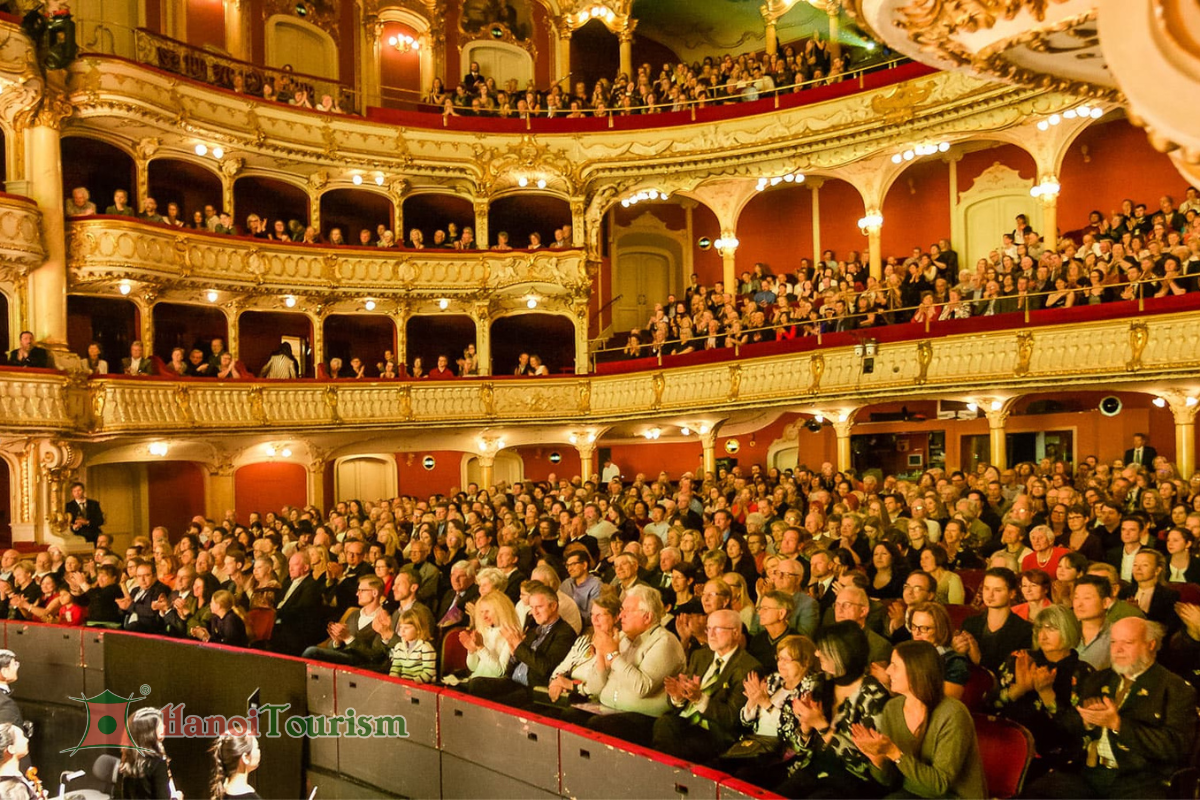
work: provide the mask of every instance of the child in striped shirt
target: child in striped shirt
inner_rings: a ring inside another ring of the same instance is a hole
[[[433,643],[430,622],[424,613],[415,609],[410,609],[401,613],[397,630],[400,638],[390,651],[391,666],[390,674],[419,684],[430,683],[435,680],[437,657]]]

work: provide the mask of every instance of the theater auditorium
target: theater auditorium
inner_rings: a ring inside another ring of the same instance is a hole
[[[0,3],[0,698],[0,798],[157,798],[1200,798],[1200,481],[1195,420],[1200,406],[1200,6],[1181,0],[10,0]]]

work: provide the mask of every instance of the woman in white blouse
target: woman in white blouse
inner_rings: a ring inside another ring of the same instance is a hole
[[[485,677],[496,678],[505,676],[512,650],[504,635],[504,629],[508,627],[521,631],[515,607],[511,600],[502,591],[492,591],[480,597],[474,604],[473,613],[474,624],[472,628],[459,633],[460,641],[468,653],[467,664],[471,677]]]

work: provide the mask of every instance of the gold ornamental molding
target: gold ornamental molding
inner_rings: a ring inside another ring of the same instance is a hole
[[[567,197],[585,195],[598,180],[632,181],[668,174],[684,188],[713,176],[759,175],[765,164],[786,159],[798,169],[829,169],[894,149],[896,143],[915,137],[960,138],[1023,124],[1032,113],[1052,113],[1079,101],[1037,90],[980,80],[961,73],[939,73],[821,103],[713,123],[640,130],[635,137],[624,131],[600,131],[581,134],[500,134],[396,127],[346,115],[326,116],[217,91],[122,60],[88,56],[71,67],[71,97],[77,111],[66,123],[67,133],[103,138],[131,152],[138,141],[154,136],[163,143],[156,156],[189,159],[197,141],[219,146],[245,164],[242,172],[304,183],[310,174],[327,169],[331,186],[348,185],[351,171],[379,171],[392,181],[403,176],[412,191],[463,192],[482,199],[514,187],[519,172],[546,177],[548,191]],[[881,117],[911,97],[920,114],[900,124],[880,125]]]
[[[345,381],[334,384],[260,381],[219,382],[105,378],[73,384],[64,377],[5,372],[0,377],[0,429],[59,429],[66,433],[104,437],[116,434],[218,433],[317,429],[328,430],[537,425],[567,423],[592,425],[687,412],[715,414],[750,408],[855,405],[915,398],[975,396],[982,387],[1011,394],[1120,386],[1133,391],[1193,380],[1200,366],[1200,338],[1194,335],[1194,312],[1038,328],[1035,343],[1028,331],[999,331],[879,345],[875,371],[865,375],[852,346],[725,363],[605,376],[424,382]]]
[[[0,264],[5,269],[23,273],[41,264],[46,256],[41,238],[41,214],[32,200],[12,195],[0,195]]]
[[[132,221],[94,218],[74,220],[68,224],[68,260],[70,290],[115,295],[125,283],[196,292],[212,288],[220,291],[301,294],[335,300],[365,296],[437,299],[448,295],[486,302],[536,287],[537,296],[566,300],[586,295],[590,287],[585,254],[579,250],[547,250],[523,252],[413,250],[342,247],[299,247],[293,244],[195,233],[179,234],[175,229]],[[4,211],[0,209],[0,231],[4,230]]]

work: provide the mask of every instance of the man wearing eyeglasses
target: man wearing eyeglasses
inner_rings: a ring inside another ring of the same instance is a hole
[[[804,591],[804,567],[797,559],[785,559],[777,565],[774,578],[775,589],[790,596],[793,601],[793,607],[788,618],[789,625],[794,631],[807,636],[813,636],[819,624],[820,612],[818,602]],[[765,619],[762,624],[766,624]]]
[[[788,622],[795,605],[793,595],[780,591],[772,591],[760,595],[756,608],[756,612],[762,627],[750,640],[747,645],[747,651],[762,664],[764,674],[770,674],[776,671],[776,649],[779,642],[790,635],[796,635],[797,631]]]
[[[710,762],[731,746],[740,734],[740,711],[745,703],[744,681],[749,672],[762,670],[758,661],[738,645],[742,628],[739,615],[730,609],[722,609],[709,614],[707,625],[708,647],[691,654],[686,672],[677,676],[665,678],[664,684],[671,706],[654,724],[653,747],[661,752],[698,763]]]
[[[870,603],[866,592],[858,586],[848,586],[839,591],[834,604],[835,618],[836,622],[853,621],[864,629],[867,636],[871,663],[889,664],[891,658],[892,644],[866,625],[867,616],[870,612]]]
[[[884,633],[893,644],[912,639],[912,635],[906,624],[908,609],[919,603],[935,601],[936,583],[928,573],[919,570],[909,573],[902,588],[902,598],[892,602],[887,609],[887,616],[884,622]]]

